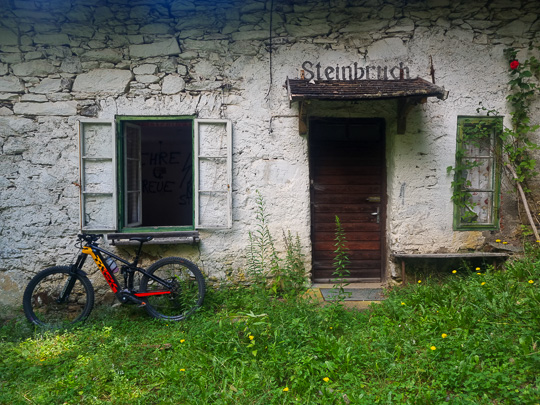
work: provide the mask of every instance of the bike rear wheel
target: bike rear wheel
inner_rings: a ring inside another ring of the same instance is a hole
[[[159,260],[150,266],[147,271],[151,275],[158,277],[170,284],[170,288],[165,287],[160,283],[145,275],[141,278],[140,289],[140,293],[155,293],[158,295],[149,295],[145,297],[146,304],[145,308],[152,317],[163,319],[178,321],[186,318],[202,305],[204,298],[206,289],[204,277],[198,267],[193,263],[188,260],[177,257],[167,257]],[[159,291],[169,290],[171,293],[160,295]]]
[[[86,276],[79,274],[71,275],[69,266],[56,266],[44,270],[37,274],[29,283],[25,290],[23,297],[23,309],[28,320],[36,325],[53,329],[62,328],[83,320],[87,318],[91,312],[94,304],[94,291],[90,281]],[[60,300],[61,293],[72,284],[71,291],[67,291],[63,300]]]

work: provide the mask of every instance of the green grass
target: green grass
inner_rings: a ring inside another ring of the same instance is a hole
[[[325,404],[540,404],[540,258],[535,252],[526,258],[507,265],[506,271],[462,271],[389,291],[386,301],[363,312],[345,310],[338,305],[321,306],[304,299],[277,299],[257,289],[210,290],[203,310],[185,322],[169,323],[148,318],[144,312],[132,307],[122,307],[110,310],[98,307],[86,323],[71,330],[54,333],[43,333],[32,328],[22,317],[1,321],[0,403],[7,404]]]

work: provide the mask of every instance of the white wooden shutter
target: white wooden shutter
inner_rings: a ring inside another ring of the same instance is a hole
[[[139,126],[125,122],[124,129],[124,140],[125,182],[125,223],[127,227],[140,226],[142,222],[142,190],[141,167],[141,130]]]
[[[194,121],[194,163],[195,229],[220,229],[232,227],[232,124],[229,120],[198,119]]]
[[[115,129],[113,121],[84,120],[79,123],[80,182],[80,212],[81,230],[86,231],[115,231],[117,226],[116,162],[116,152]]]

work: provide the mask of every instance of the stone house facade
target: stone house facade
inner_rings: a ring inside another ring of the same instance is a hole
[[[350,278],[359,281],[378,281],[399,277],[399,269],[391,258],[394,253],[425,253],[482,250],[496,239],[511,238],[518,227],[517,200],[487,150],[474,152],[486,159],[481,171],[470,174],[478,193],[473,223],[461,223],[451,199],[453,178],[446,167],[455,165],[458,132],[471,119],[479,118],[478,105],[499,111],[498,117],[508,125],[508,62],[503,49],[513,46],[524,60],[540,45],[540,4],[535,1],[366,0],[296,1],[262,0],[93,0],[47,1],[0,0],[0,276],[1,304],[17,304],[30,277],[44,267],[71,262],[75,255],[74,236],[82,230],[112,234],[108,240],[122,254],[131,254],[132,247],[123,245],[128,234],[152,232],[160,243],[145,248],[145,261],[171,255],[189,257],[212,279],[245,267],[250,230],[255,230],[258,192],[265,200],[270,228],[280,248],[282,231],[300,235],[307,268],[315,280],[329,279],[335,215],[339,216],[347,232],[355,268]],[[532,110],[538,118],[538,104]]]

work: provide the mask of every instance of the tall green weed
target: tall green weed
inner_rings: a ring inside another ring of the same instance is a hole
[[[334,270],[333,274],[334,278],[332,281],[334,284],[333,290],[337,292],[336,301],[343,301],[347,296],[344,288],[350,284],[346,281],[350,273],[349,267],[350,261],[348,254],[349,248],[348,250],[346,235],[338,216],[335,216],[335,223],[336,228],[335,233],[335,242],[334,247],[335,247],[333,264],[334,266]]]
[[[249,232],[248,262],[248,275],[251,282],[263,289],[268,288],[274,295],[281,296],[289,294],[296,295],[306,290],[307,278],[301,244],[299,236],[293,237],[290,231],[283,231],[284,243],[286,250],[284,259],[281,259],[275,246],[275,242],[268,225],[268,215],[266,211],[266,203],[261,193],[257,190],[256,205],[256,225],[255,230]]]

